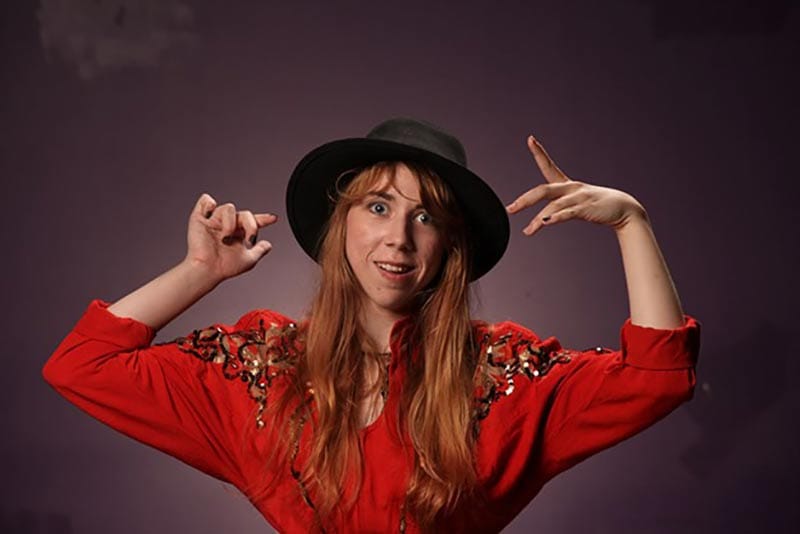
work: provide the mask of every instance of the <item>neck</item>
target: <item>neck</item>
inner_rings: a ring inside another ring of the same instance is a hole
[[[372,343],[375,350],[379,352],[388,352],[390,349],[390,337],[392,328],[395,322],[405,317],[407,315],[389,310],[378,308],[374,305],[368,304],[361,309],[360,319],[362,327]]]

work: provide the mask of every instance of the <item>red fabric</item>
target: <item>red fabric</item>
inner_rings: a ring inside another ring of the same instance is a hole
[[[684,326],[671,330],[640,327],[627,320],[621,328],[621,351],[599,348],[582,351],[564,349],[553,336],[543,340],[516,323],[474,324],[482,349],[476,398],[482,401],[477,454],[479,478],[489,500],[487,508],[463,509],[443,521],[442,532],[499,532],[527,505],[549,479],[591,455],[633,435],[662,418],[692,396],[695,383],[694,367],[699,353],[700,323],[686,315]],[[222,347],[231,354],[258,348],[275,356],[292,348],[281,333],[290,331],[291,320],[274,312],[259,309],[243,316],[234,326],[216,325],[203,336],[196,332],[178,342],[152,345],[154,330],[134,320],[116,317],[106,310],[108,304],[95,299],[46,364],[42,375],[57,391],[88,414],[129,436],[164,452],[246,492],[262,478],[267,431],[256,431],[257,393],[263,392],[268,403],[283,382],[278,362],[258,375],[263,387],[250,390],[234,360],[220,357]],[[409,321],[399,321],[393,332],[389,392],[382,416],[360,432],[365,459],[365,477],[357,505],[335,532],[398,532],[411,458],[396,439],[393,422],[404,375],[404,363],[398,355]],[[272,526],[282,533],[308,532],[315,516],[288,470],[280,476],[279,491],[264,499],[250,499]],[[311,433],[306,425],[298,458],[301,463]],[[419,531],[408,516],[406,533]]]

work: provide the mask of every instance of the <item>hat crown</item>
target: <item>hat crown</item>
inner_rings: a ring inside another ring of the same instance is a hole
[[[394,118],[383,122],[372,129],[367,135],[367,139],[376,139],[398,143],[429,151],[466,167],[467,161],[465,149],[459,140],[433,124],[413,119],[403,118]]]

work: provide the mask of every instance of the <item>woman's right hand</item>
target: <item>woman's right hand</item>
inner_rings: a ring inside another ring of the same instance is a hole
[[[265,240],[257,241],[258,230],[276,222],[278,216],[267,213],[253,213],[247,210],[238,211],[231,202],[218,206],[213,197],[204,192],[199,198],[190,216],[187,235],[188,249],[185,261],[190,265],[204,269],[217,283],[251,270],[259,260],[271,250],[272,244]]]

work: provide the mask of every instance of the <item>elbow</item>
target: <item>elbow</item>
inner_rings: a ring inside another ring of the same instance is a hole
[[[88,377],[87,374],[88,369],[84,360],[79,353],[69,350],[64,351],[58,350],[51,355],[42,368],[41,373],[44,381],[58,391],[62,390],[82,381],[86,381]]]
[[[46,362],[41,371],[44,381],[57,390],[65,386],[69,381],[70,372],[59,361],[58,355],[54,354]]]
[[[682,377],[678,382],[677,388],[677,393],[679,404],[690,401],[693,398],[696,385],[696,373],[693,367],[682,371]]]
[[[694,369],[688,371],[690,376],[685,389],[685,395],[684,402],[687,402],[693,399],[696,385],[696,375]]]
[[[98,372],[109,359],[116,354],[110,347],[90,342],[70,335],[58,346],[43,366],[41,372],[44,381],[57,390],[92,381]]]
[[[686,402],[690,401],[693,397],[696,384],[696,378],[694,369],[686,369],[678,371],[671,371],[675,375],[669,380],[663,381],[660,387],[653,391],[652,400],[655,405],[655,410],[665,415],[673,411]]]

